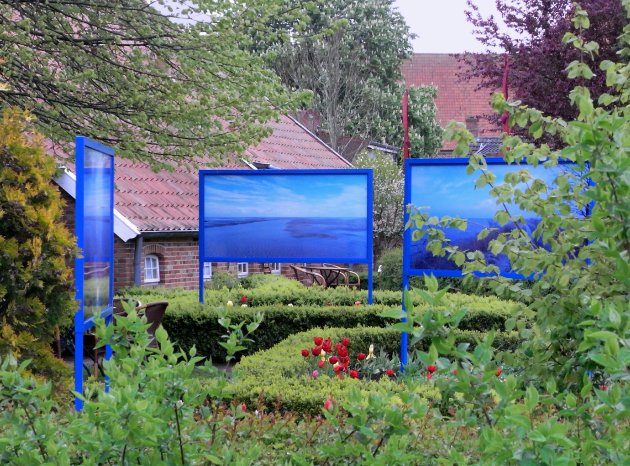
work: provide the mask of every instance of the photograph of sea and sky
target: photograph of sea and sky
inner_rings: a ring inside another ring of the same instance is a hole
[[[502,226],[494,220],[494,214],[501,207],[490,193],[490,187],[476,188],[475,183],[477,176],[466,175],[466,163],[454,163],[451,159],[448,163],[422,164],[411,164],[407,173],[409,186],[407,202],[432,216],[441,217],[447,216],[467,219],[467,229],[463,231],[453,228],[445,228],[444,232],[450,244],[458,247],[463,251],[482,251],[488,264],[496,265],[504,276],[512,272],[508,258],[504,254],[494,255],[489,250],[489,242],[500,234],[517,228],[512,221]],[[427,250],[427,236],[417,241],[409,241],[409,269],[415,272],[432,273],[439,275],[459,274],[460,267],[446,257],[437,257]],[[495,174],[496,178],[495,186],[502,184],[507,173],[526,169],[536,178],[551,186],[555,178],[562,172],[571,176],[573,168],[569,163],[548,169],[542,166],[510,165],[498,163],[489,165],[489,170]],[[531,212],[527,212],[510,203],[508,209],[511,216],[523,216],[523,221],[519,226],[538,244],[538,239],[532,235],[541,219]],[[478,239],[479,233],[486,228],[496,229],[484,239]],[[522,183],[516,187],[522,190],[526,188],[526,184]],[[413,231],[408,231],[409,239]]]
[[[253,177],[249,171],[247,174],[212,174],[204,177],[204,257],[255,259],[265,258],[279,260],[296,258],[325,259],[358,259],[367,257],[368,233],[368,178],[365,173],[351,174],[267,173]]]

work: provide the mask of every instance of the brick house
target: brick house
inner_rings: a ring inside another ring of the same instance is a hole
[[[198,285],[199,264],[198,259],[198,171],[188,167],[178,167],[171,171],[154,172],[148,164],[116,157],[115,161],[114,266],[114,289],[132,286],[157,286],[196,289]],[[233,169],[292,169],[351,168],[351,164],[321,141],[293,118],[284,115],[279,121],[268,123],[274,132],[255,146],[249,148],[241,158],[231,160],[216,168]],[[241,263],[206,263],[204,267],[204,279],[210,279],[217,270],[231,271],[240,276],[258,272],[289,273],[279,264]],[[75,175],[70,167],[64,167],[61,175],[55,179],[66,202],[66,218],[69,226],[74,232]]]
[[[411,86],[431,85],[437,87],[437,96],[436,100],[437,116],[440,126],[444,127],[452,120],[465,123],[467,127],[476,138],[481,148],[491,148],[498,152],[497,140],[501,134],[501,127],[483,116],[494,113],[490,104],[493,92],[477,89],[479,81],[474,79],[462,80],[458,76],[465,64],[459,62],[457,56],[452,54],[415,54],[403,63],[401,70],[405,84]],[[441,154],[448,155],[452,153],[456,143],[449,141],[444,141]]]

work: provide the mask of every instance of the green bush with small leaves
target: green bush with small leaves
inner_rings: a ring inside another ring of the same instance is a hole
[[[371,393],[398,392],[409,389],[395,379],[367,380],[353,380],[346,376],[342,381],[323,375],[316,378],[311,377],[311,357],[305,358],[301,353],[301,349],[311,349],[314,345],[313,341],[316,336],[331,338],[333,344],[345,337],[350,339],[349,356],[354,361],[359,352],[368,353],[369,347],[373,344],[375,354],[384,353],[391,357],[399,354],[401,337],[399,332],[391,328],[360,327],[356,328],[318,328],[292,335],[268,350],[260,351],[252,355],[243,357],[233,371],[233,393],[236,398],[249,404],[263,404],[268,410],[279,409],[311,414],[319,412],[324,401],[329,398],[343,402],[352,387],[356,386],[362,391]],[[515,349],[519,343],[516,333],[498,333],[494,342],[498,350]],[[469,343],[472,347],[486,336],[481,332],[458,330],[456,334],[456,342],[461,343]],[[428,399],[436,400],[436,394],[430,385],[414,385],[420,394]],[[431,341],[426,340],[417,345],[419,349],[427,349]],[[390,367],[397,372],[399,367]]]
[[[272,347],[292,334],[317,327],[335,327],[352,328],[360,326],[384,327],[393,323],[395,319],[382,316],[385,311],[401,308],[398,300],[393,306],[385,304],[352,306],[338,305],[325,306],[315,305],[291,306],[277,302],[282,300],[282,295],[277,295],[272,304],[242,307],[235,302],[233,307],[226,307],[229,317],[236,321],[251,322],[258,311],[264,314],[264,319],[244,354],[250,354],[258,350]],[[225,351],[220,345],[223,329],[218,323],[219,313],[224,306],[197,303],[194,292],[164,290],[163,294],[137,295],[143,302],[154,300],[169,300],[169,306],[162,322],[173,341],[186,351],[195,346],[199,354],[217,361],[224,361]],[[504,331],[506,321],[520,308],[519,304],[494,298],[457,294],[449,294],[446,300],[449,304],[467,309],[469,313],[461,324],[461,329],[483,332],[493,329]],[[256,288],[247,294],[248,303],[256,302]]]

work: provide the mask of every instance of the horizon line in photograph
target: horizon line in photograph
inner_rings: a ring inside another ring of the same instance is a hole
[[[274,174],[260,176],[212,174],[204,178],[204,220],[214,218],[367,218],[366,200],[368,193],[367,176],[340,174]]]

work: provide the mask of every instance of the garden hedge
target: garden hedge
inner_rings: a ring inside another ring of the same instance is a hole
[[[383,379],[376,381],[351,379],[347,377],[341,380],[322,375],[315,379],[310,376],[312,359],[301,356],[300,349],[313,347],[314,336],[330,337],[334,343],[344,337],[350,338],[350,357],[354,361],[358,352],[367,352],[370,344],[374,345],[376,353],[383,351],[389,354],[398,354],[400,346],[400,333],[394,330],[374,327],[357,328],[317,328],[292,335],[273,347],[242,358],[233,370],[232,391],[235,398],[252,406],[258,406],[270,410],[288,410],[305,414],[320,414],[323,402],[329,398],[338,401],[343,401],[351,386],[356,386],[366,392],[394,391],[399,392],[406,390],[406,385],[394,379]],[[512,349],[518,345],[517,335],[513,333],[498,333],[493,344],[500,349]],[[483,338],[483,333],[471,331],[456,331],[458,342],[469,342],[474,344],[477,339]],[[421,395],[431,400],[439,400],[438,391],[428,384],[421,386]]]
[[[352,328],[361,326],[366,327],[386,327],[395,321],[380,315],[393,306],[378,305],[344,306],[319,306],[315,305],[295,306],[277,304],[258,307],[237,307],[230,308],[229,316],[234,322],[251,321],[255,313],[260,312],[264,313],[264,320],[253,336],[254,343],[249,345],[245,354],[250,354],[258,350],[270,348],[292,334],[317,327],[331,327]],[[200,355],[212,358],[213,361],[223,361],[226,353],[219,344],[225,331],[218,323],[217,307],[192,303],[187,300],[174,299],[170,301],[169,307],[163,321],[163,325],[174,343],[187,351],[194,345]],[[452,294],[445,297],[445,302],[466,308],[469,312],[460,324],[460,329],[484,332],[492,329],[500,331],[505,330],[505,321],[514,311],[517,304],[492,298],[483,298],[467,295]]]

